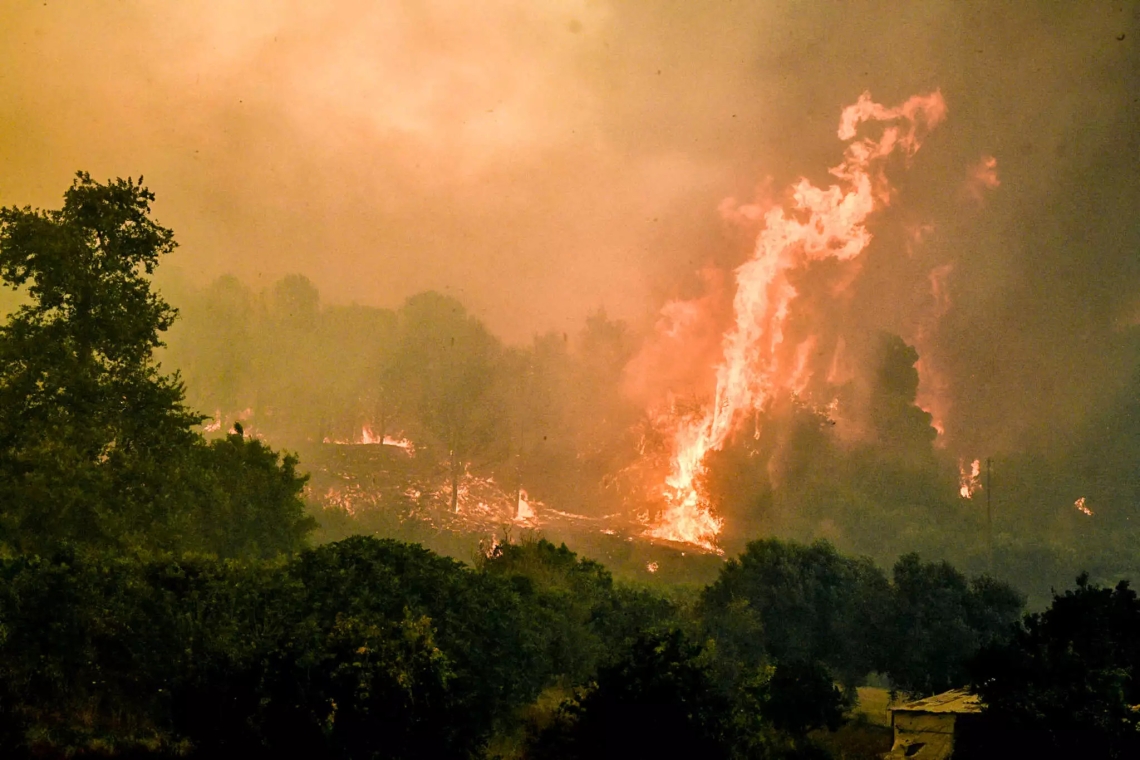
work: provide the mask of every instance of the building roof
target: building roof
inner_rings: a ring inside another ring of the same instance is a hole
[[[964,689],[957,689],[940,694],[889,708],[893,712],[948,713],[954,714],[977,713],[981,711],[982,705],[978,696],[970,693]]]

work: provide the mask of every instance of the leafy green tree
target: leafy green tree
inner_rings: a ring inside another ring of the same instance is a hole
[[[700,607],[702,620],[726,657],[756,669],[770,658],[779,663],[823,663],[839,674],[846,685],[853,687],[877,665],[880,649],[878,644],[890,598],[886,577],[868,560],[843,557],[825,540],[808,546],[774,539],[752,542],[740,557],[727,563],[716,581],[703,592]]]
[[[268,653],[270,665],[264,682],[259,719],[265,758],[286,755],[348,760],[379,757],[400,758],[462,756],[464,748],[452,744],[448,725],[462,717],[454,712],[454,695],[449,693],[450,659],[435,645],[430,618],[406,616],[403,620],[341,615],[328,628],[310,629],[303,623],[294,629],[295,635],[280,648]]]
[[[214,558],[153,559],[65,552],[51,558],[19,557],[0,561],[0,755],[5,757],[97,755],[272,758],[295,754],[331,760],[367,757],[476,757],[496,728],[510,723],[551,678],[540,620],[531,597],[506,580],[477,572],[415,546],[359,537],[282,560],[225,562]]]
[[[450,507],[454,513],[458,508],[459,485],[466,468],[478,454],[491,459],[498,454],[490,453],[499,436],[502,417],[499,412],[500,403],[493,392],[501,349],[498,342],[475,317],[468,315],[465,308],[454,299],[432,291],[410,297],[400,310],[397,343],[382,383],[397,383],[409,397],[409,404],[424,427],[446,449],[451,488]]]
[[[315,526],[315,520],[307,514],[303,494],[308,476],[297,473],[298,459],[291,455],[280,455],[263,442],[235,432],[223,438],[194,446],[184,482],[173,484],[189,496],[185,507],[172,513],[169,522],[173,535],[169,543],[187,550],[215,554],[223,558],[271,558],[279,554],[289,554],[303,547],[306,537]]]
[[[800,739],[815,729],[825,728],[831,731],[837,730],[844,723],[844,714],[852,704],[836,686],[828,670],[819,663],[790,662],[778,664],[766,686],[766,696],[761,706],[761,713],[776,728]]]
[[[163,374],[152,356],[177,314],[153,289],[150,278],[161,257],[175,248],[173,233],[149,218],[153,196],[140,182],[119,179],[101,185],[81,172],[65,194],[61,210],[0,209],[0,280],[27,298],[0,328],[0,540],[17,552],[48,553],[65,544],[114,549],[200,550],[236,556],[248,550],[258,555],[298,549],[309,526],[303,515],[294,459],[281,463],[269,449],[232,442],[208,447],[194,427],[204,419],[186,408],[179,376]]]
[[[984,702],[983,723],[969,737],[963,751],[964,757],[1010,757],[1013,750],[1026,756],[1049,758],[1128,758],[1140,756],[1140,634],[1140,599],[1126,580],[1109,589],[1090,583],[1086,573],[1077,578],[1076,588],[1054,595],[1052,605],[1044,612],[1027,615],[1011,639],[988,643],[970,663],[971,685]]]
[[[599,665],[608,664],[640,635],[674,622],[677,611],[669,601],[649,592],[615,585],[609,571],[597,562],[580,558],[564,544],[557,546],[544,539],[500,544],[481,564],[482,572],[509,579],[513,587],[524,591],[527,597],[533,598],[549,648],[547,655],[552,673],[568,684],[583,684],[595,675]]]
[[[621,660],[600,670],[595,686],[565,706],[557,721],[533,740],[529,755],[542,760],[574,760],[582,758],[677,757],[729,758],[731,739],[726,727],[732,706],[714,682],[700,646],[688,641],[679,630],[640,637]]]
[[[0,209],[0,276],[7,287],[26,289],[30,302],[19,308],[0,330],[0,502],[5,506],[1,525],[5,541],[23,550],[38,551],[59,541],[114,543],[147,528],[150,497],[162,486],[152,478],[156,464],[172,461],[196,441],[191,427],[202,419],[184,407],[179,378],[160,374],[150,357],[176,313],[151,289],[149,279],[160,257],[174,249],[173,233],[149,219],[151,192],[131,180],[117,180],[102,186],[81,172],[65,195],[63,209],[52,211],[12,208]]]
[[[966,663],[981,647],[996,644],[1008,637],[1023,608],[1024,599],[1009,586],[986,575],[970,580],[946,562],[923,563],[916,553],[899,558],[894,568],[890,624],[882,638],[884,646],[880,670],[888,675],[896,688],[912,694],[932,694],[962,686],[967,682]]]
[[[448,719],[437,722],[435,729],[449,744],[448,756],[458,756],[486,741],[493,729],[520,707],[533,701],[553,676],[541,614],[530,591],[501,577],[472,572],[458,563],[417,546],[363,537],[355,537],[303,553],[290,567],[290,575],[304,585],[310,606],[310,622],[322,630],[332,629],[338,616],[401,621],[408,610],[416,619],[424,615],[433,623],[433,641],[448,659],[450,699],[446,705]]]

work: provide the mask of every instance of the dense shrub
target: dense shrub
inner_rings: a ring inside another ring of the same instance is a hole
[[[477,752],[500,720],[509,719],[514,709],[533,700],[552,672],[542,657],[547,647],[531,598],[512,589],[511,584],[412,546],[363,537],[304,553],[291,562],[245,563],[200,559],[138,561],[63,554],[51,559],[22,558],[0,562],[0,677],[5,753],[142,750],[203,756],[274,757],[301,749],[310,757],[370,757],[382,750],[383,757],[464,756]]]
[[[715,583],[706,588],[700,603],[701,621],[717,645],[724,679],[746,678],[748,672],[770,663],[800,666],[823,665],[850,690],[874,670],[887,674],[898,690],[915,694],[929,694],[966,684],[965,663],[979,648],[1007,636],[1023,605],[1023,598],[1009,586],[984,575],[971,581],[947,563],[923,563],[916,554],[906,555],[897,562],[891,582],[870,560],[844,557],[826,542],[805,545],[772,539],[750,543],[740,558],[729,562]]]
[[[968,758],[1008,757],[1015,752],[1042,758],[1132,758],[1140,755],[1140,601],[1126,580],[1109,589],[1089,582],[1087,574],[1078,578],[1076,588],[1054,595],[1053,603],[1045,612],[1028,615],[1010,640],[988,644],[970,664],[973,686],[985,705],[982,718],[966,736],[961,755]]]

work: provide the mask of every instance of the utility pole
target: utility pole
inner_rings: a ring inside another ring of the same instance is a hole
[[[992,574],[994,567],[992,508],[992,459],[987,456],[986,463],[986,482],[985,486],[986,496],[986,513],[988,560],[989,570]]]

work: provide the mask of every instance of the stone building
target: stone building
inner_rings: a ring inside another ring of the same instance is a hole
[[[978,697],[962,689],[958,689],[890,708],[894,740],[891,751],[885,757],[889,760],[900,758],[909,758],[913,760],[945,760],[953,754],[956,731],[960,731],[962,723],[982,711]]]

